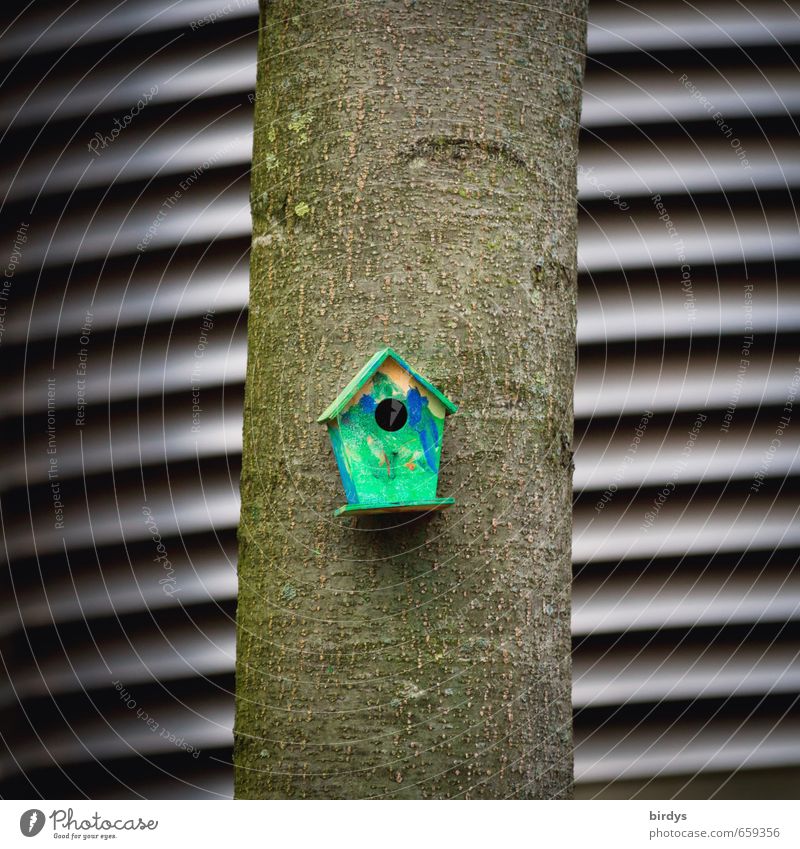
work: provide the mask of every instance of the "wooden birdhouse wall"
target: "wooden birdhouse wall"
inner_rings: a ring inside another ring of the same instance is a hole
[[[353,397],[335,421],[329,422],[330,435],[348,501],[354,504],[398,502],[420,502],[435,499],[437,485],[445,412],[443,404],[396,361],[388,358]],[[398,430],[387,430],[380,426],[375,414],[379,404],[386,399],[399,400],[405,407],[405,421]]]

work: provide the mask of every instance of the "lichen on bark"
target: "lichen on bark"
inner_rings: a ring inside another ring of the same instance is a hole
[[[563,798],[571,795],[570,620],[571,454],[576,299],[576,151],[585,40],[585,3],[571,0],[530,5],[472,0],[355,0],[334,4],[313,0],[280,0],[262,4],[252,177],[253,234],[240,539],[235,756],[236,795],[242,798],[490,797]],[[460,406],[445,428],[439,495],[455,496],[456,506],[427,518],[335,520],[330,513],[343,499],[335,463],[317,416],[371,354],[390,344]]]

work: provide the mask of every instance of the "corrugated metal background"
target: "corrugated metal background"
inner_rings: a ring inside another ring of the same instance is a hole
[[[236,542],[249,239],[248,186],[257,14],[250,1],[86,2],[69,6],[44,1],[25,7],[0,37],[3,229],[0,301],[4,448],[0,477],[3,534],[10,567],[3,572],[0,794],[5,797],[224,797],[230,794]],[[800,241],[794,191],[800,179],[798,136],[800,17],[795,3],[592,3],[581,151],[579,371],[576,389],[574,688],[578,796],[800,796],[800,605],[797,429],[790,410],[799,391]]]

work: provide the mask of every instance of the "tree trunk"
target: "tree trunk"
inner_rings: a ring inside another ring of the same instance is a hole
[[[252,185],[253,238],[240,538],[235,769],[237,797],[565,798],[572,794],[570,671],[571,442],[576,310],[576,155],[585,43],[585,1],[551,0],[534,5],[486,0],[280,0],[262,4]],[[333,518],[332,511],[344,501],[334,456],[317,417],[374,352],[389,344],[460,407],[445,431],[438,494],[455,497],[456,505],[425,517]]]

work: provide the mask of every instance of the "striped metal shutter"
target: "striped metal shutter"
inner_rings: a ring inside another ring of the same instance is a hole
[[[3,533],[10,566],[3,574],[0,796],[221,798],[231,795],[236,538],[249,248],[248,183],[257,16],[250,0],[104,3],[88,0],[71,6],[42,1],[16,18],[0,38],[4,276],[0,296],[5,448],[0,476]],[[574,673],[577,796],[796,796],[800,790],[800,662],[796,426],[783,421],[800,391],[798,360],[800,238],[792,191],[800,180],[798,53],[800,22],[796,5],[772,2],[675,4],[593,3],[581,157],[579,372],[576,390]]]

